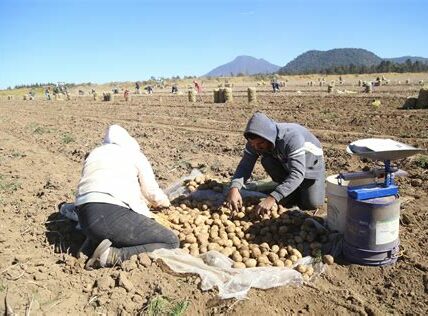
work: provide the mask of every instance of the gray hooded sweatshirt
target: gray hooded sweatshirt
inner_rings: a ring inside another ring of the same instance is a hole
[[[277,202],[286,197],[296,190],[305,179],[317,179],[323,176],[325,171],[322,148],[318,139],[306,128],[296,123],[278,123],[272,120],[263,113],[257,112],[252,116],[247,125],[244,135],[251,133],[259,136],[267,140],[274,145],[271,152],[263,154],[258,153],[247,143],[243,156],[237,168],[232,180],[231,187],[242,188],[244,184],[250,177],[257,160],[260,155],[270,155],[279,161],[285,171],[285,175],[279,175],[278,178],[285,178],[270,195],[274,197]]]

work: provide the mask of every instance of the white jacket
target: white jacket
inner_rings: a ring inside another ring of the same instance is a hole
[[[148,208],[148,204],[155,206],[167,206],[170,204],[168,199],[164,192],[159,188],[149,161],[141,151],[137,141],[129,135],[127,131],[118,125],[112,125],[107,130],[104,140],[103,145],[94,149],[85,160],[81,178],[77,189],[75,205],[81,205],[89,202],[108,203],[118,205],[129,208],[138,213],[152,218],[152,215]]]

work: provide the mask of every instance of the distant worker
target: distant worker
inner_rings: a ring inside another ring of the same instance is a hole
[[[125,101],[129,101],[129,91],[130,90],[126,89],[124,91],[124,97]]]
[[[276,92],[280,92],[280,86],[278,81],[275,77],[275,79],[272,79],[271,83],[274,94]]]
[[[176,94],[178,91],[178,87],[176,83],[175,83],[172,85],[172,89],[171,93]]]
[[[51,100],[50,89],[50,87],[47,87],[45,90],[45,95],[47,100]]]
[[[197,94],[203,93],[202,92],[202,88],[200,84],[195,80],[196,81],[193,81],[195,89],[196,89]]]
[[[141,93],[140,89],[140,85],[139,82],[136,82],[135,84],[136,94],[140,94]]]
[[[146,90],[148,94],[153,94],[153,90],[152,86],[148,85],[150,86],[148,86],[144,89]]]

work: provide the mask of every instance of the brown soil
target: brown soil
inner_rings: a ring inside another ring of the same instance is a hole
[[[259,93],[257,106],[248,106],[244,90],[237,91],[232,104],[213,104],[211,95],[207,93],[195,104],[187,103],[187,97],[157,93],[151,96],[137,96],[127,103],[121,97],[113,102],[92,101],[89,97],[73,96],[71,101],[42,101],[0,100],[0,197],[1,201],[0,244],[0,299],[3,303],[7,293],[7,302],[15,313],[23,314],[31,301],[30,313],[39,314],[57,314],[136,313],[142,311],[152,298],[161,295],[173,301],[189,300],[188,315],[217,314],[255,315],[262,311],[268,315],[333,313],[338,314],[428,314],[428,251],[426,245],[428,241],[428,171],[418,166],[415,157],[400,161],[400,166],[409,172],[409,177],[399,179],[402,201],[400,236],[401,242],[401,256],[394,266],[369,267],[339,263],[328,267],[327,272],[313,283],[299,288],[285,287],[264,291],[251,289],[248,300],[236,302],[217,300],[215,292],[201,292],[198,287],[199,279],[193,276],[179,276],[169,273],[158,263],[147,264],[143,259],[130,260],[121,267],[89,271],[83,270],[83,260],[74,257],[84,237],[74,230],[73,223],[63,219],[57,214],[57,205],[63,201],[72,202],[84,155],[101,142],[105,127],[116,122],[126,128],[139,142],[152,164],[160,183],[165,187],[197,166],[220,178],[228,179],[238,163],[244,144],[242,133],[247,120],[255,110],[260,110],[279,121],[298,122],[310,128],[322,141],[325,151],[328,174],[358,170],[371,163],[346,155],[346,144],[359,138],[387,136],[411,145],[428,148],[428,111],[398,109],[410,94],[395,87],[383,87],[371,96],[360,93],[349,95],[328,94],[317,87],[301,87],[302,95],[291,89],[274,95],[267,91]],[[375,110],[370,104],[376,97],[383,105]],[[266,177],[258,165],[255,178]]]

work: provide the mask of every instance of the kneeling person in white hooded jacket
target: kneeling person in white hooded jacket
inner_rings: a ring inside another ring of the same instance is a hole
[[[85,160],[80,181],[78,185],[75,203],[81,227],[86,236],[94,243],[99,243],[92,256],[86,264],[86,268],[91,268],[97,263],[101,267],[114,265],[121,262],[136,254],[153,251],[159,248],[166,248],[170,249],[179,247],[179,240],[173,232],[155,221],[148,205],[155,207],[168,207],[170,203],[167,196],[159,187],[150,164],[146,157],[141,151],[137,141],[129,135],[127,131],[118,125],[113,125],[108,128],[102,145],[94,149]]]

